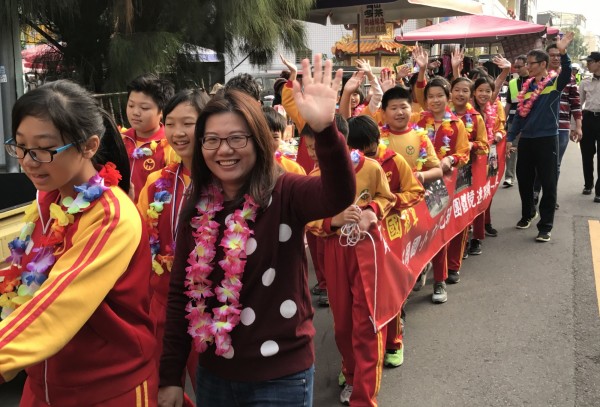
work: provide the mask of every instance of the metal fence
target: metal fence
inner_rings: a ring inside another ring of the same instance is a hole
[[[116,122],[120,126],[129,126],[126,116],[127,92],[118,92],[114,93],[98,94],[92,95],[97,99],[99,104],[107,111],[113,116]]]

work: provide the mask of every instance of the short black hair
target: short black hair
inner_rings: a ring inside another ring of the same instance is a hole
[[[283,134],[285,130],[287,124],[283,116],[277,112],[274,108],[265,106],[262,109],[266,119],[271,132],[279,131]]]
[[[336,126],[339,132],[343,135],[345,139],[347,139],[349,131],[348,127],[348,123],[344,117],[338,113],[335,113],[334,119]],[[307,123],[303,128],[300,133],[301,136],[306,136],[311,138],[315,138],[315,134]]]
[[[336,113],[334,118],[337,128],[344,136],[347,140],[349,132],[348,123],[344,117],[338,113]]]
[[[189,104],[196,110],[199,115],[204,107],[208,102],[210,100],[210,96],[202,89],[184,89],[175,94],[167,103],[163,111],[163,120],[179,105],[183,103]]]
[[[249,95],[258,101],[260,101],[260,97],[261,87],[259,83],[254,79],[252,75],[245,73],[241,73],[230,79],[224,86],[224,91],[226,92],[232,89],[238,90],[243,92]]]
[[[411,92],[408,88],[401,86],[396,86],[389,89],[383,94],[382,99],[382,109],[385,111],[390,101],[399,99],[406,100],[410,104],[412,101]]]
[[[534,57],[537,62],[546,62],[546,67],[548,66],[549,62],[549,57],[548,53],[541,49],[535,49],[528,52],[527,57]]]
[[[169,81],[165,79],[162,79],[157,75],[153,73],[148,73],[139,76],[132,80],[126,87],[128,96],[129,99],[131,92],[141,92],[151,97],[158,107],[161,112],[163,111],[168,101],[174,96],[175,92],[173,84]]]
[[[363,150],[370,146],[374,143],[378,143],[380,135],[379,128],[376,122],[370,116],[364,115],[353,117],[348,120],[349,134],[348,133],[347,143],[350,148]]]

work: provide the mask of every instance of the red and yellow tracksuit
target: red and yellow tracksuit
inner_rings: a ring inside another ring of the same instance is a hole
[[[74,223],[67,227],[63,243],[55,252],[56,261],[51,267],[47,279],[29,301],[19,307],[0,323],[0,381],[10,380],[21,370],[25,369],[28,375],[20,406],[46,406],[75,407],[97,405],[111,407],[140,406],[157,406],[157,378],[155,354],[156,342],[149,313],[149,270],[151,266],[149,246],[144,225],[135,206],[127,195],[117,187],[110,187],[82,213],[74,215]],[[39,217],[31,238],[35,247],[42,240],[44,226],[48,224],[50,204],[58,201],[58,190],[48,193],[38,192]],[[34,255],[33,250],[23,258],[22,264],[27,264]]]
[[[189,169],[185,168],[182,163],[175,168],[167,167],[162,170],[156,171],[149,175],[147,181],[138,198],[137,206],[143,219],[147,222],[156,222],[160,247],[155,259],[160,265],[162,274],[158,274],[152,267],[147,271],[150,275],[150,290],[151,294],[150,309],[150,316],[154,325],[154,333],[157,341],[156,354],[157,369],[162,354],[164,333],[166,318],[167,301],[171,271],[174,253],[175,231],[177,230],[178,220],[184,201],[185,192],[191,181]],[[148,216],[148,210],[154,201],[154,196],[157,191],[156,183],[161,177],[163,171],[170,173],[171,184],[169,188],[163,189],[172,196],[170,202],[163,203],[163,209],[158,218],[154,220]],[[195,384],[196,370],[198,362],[198,355],[192,348],[187,365],[187,370],[194,388]],[[188,397],[185,405],[193,405]],[[152,227],[148,226],[148,232],[152,235]],[[185,377],[181,379],[185,382]]]
[[[485,123],[481,115],[474,109],[471,110],[461,115],[456,115],[462,120],[466,127],[468,114],[470,115],[473,128],[470,132],[467,130],[468,139],[472,146],[471,153],[477,155],[487,155],[489,151],[488,138]],[[461,269],[464,249],[468,240],[468,227],[461,233],[456,236],[449,242],[447,252],[447,270],[459,271]]]
[[[326,290],[327,286],[324,270],[324,241],[323,237],[317,236],[309,231],[307,229],[306,238],[314,268],[319,289]],[[308,175],[311,176],[320,176],[320,171],[317,165]]]
[[[504,137],[506,136],[506,132],[505,128],[506,118],[505,110],[499,100],[495,103],[496,107],[496,117],[491,134],[487,134],[487,138],[490,145],[495,144],[495,134],[500,133]],[[480,214],[473,222],[473,238],[481,240],[485,238],[485,224],[491,224],[491,216],[490,211],[492,200],[490,200],[490,204],[484,213]]]
[[[366,283],[361,274],[355,251],[354,246],[342,246],[339,241],[340,236],[331,225],[331,218],[308,223],[307,229],[319,236],[325,236],[324,245],[325,260],[324,267],[330,304],[334,320],[335,339],[343,361],[343,372],[349,385],[354,385],[350,402],[351,406],[377,406],[376,397],[380,386],[384,353],[384,344],[387,327],[375,334],[366,300]],[[390,190],[384,171],[376,161],[362,156],[355,168],[356,177],[357,205],[365,211],[368,206],[381,221],[395,205],[396,197]]]
[[[141,190],[146,183],[147,177],[153,172],[161,169],[172,162],[179,162],[180,160],[165,138],[164,129],[164,125],[161,124],[159,130],[150,137],[145,139],[138,138],[135,130],[131,128],[124,132],[122,136],[129,158],[131,181],[133,183],[135,196],[134,202],[137,202]],[[152,154],[148,156],[143,156],[140,158],[134,158],[133,153],[136,148],[147,148],[151,150]]]
[[[394,209],[399,211],[415,205],[419,202],[424,199],[424,189],[414,175],[410,166],[402,155],[398,154],[391,150],[386,150],[382,157],[377,158],[385,173],[392,193],[396,195],[396,202]],[[386,344],[385,346],[386,350],[398,350],[402,348],[403,333],[400,319],[401,315],[399,313],[398,316],[390,321],[387,326]]]
[[[456,167],[464,165],[468,163],[470,150],[468,135],[463,122],[452,113],[450,121],[450,126],[452,133],[449,137],[450,141],[449,146],[450,150],[444,155],[442,155],[441,148],[445,146],[443,139],[442,132],[443,124],[435,129],[435,136],[433,141],[433,145],[440,161],[446,157],[453,157],[454,162],[452,166]],[[440,251],[436,254],[432,260],[434,275],[435,282],[442,282],[446,280],[448,276],[447,253],[448,245],[444,245]],[[421,114],[417,123],[418,127],[427,128],[429,111],[424,114]]]
[[[386,144],[388,149],[390,149],[403,157],[414,171],[416,168],[420,150],[421,138],[412,128],[408,128],[404,131],[398,132],[393,131],[387,127],[380,127],[380,134],[382,141]],[[433,145],[427,136],[425,137],[427,145],[427,160],[423,165],[423,170],[439,167],[440,163]]]
[[[275,161],[285,170],[283,171],[302,175],[306,175],[306,172],[302,166],[296,162],[288,158],[283,155],[282,155]]]

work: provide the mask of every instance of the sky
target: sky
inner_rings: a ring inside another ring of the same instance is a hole
[[[600,35],[600,2],[597,0],[538,0],[537,7],[538,12],[548,11],[549,10],[559,12],[566,12],[578,14],[583,14],[586,18],[586,29],[593,32],[597,35]]]

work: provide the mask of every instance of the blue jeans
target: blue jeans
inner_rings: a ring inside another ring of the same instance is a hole
[[[314,366],[306,370],[287,376],[276,379],[259,382],[241,382],[228,380],[218,377],[202,367],[198,365],[196,380],[196,402],[199,407],[273,407],[277,406],[288,407],[311,407],[313,402],[313,392]]]

